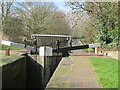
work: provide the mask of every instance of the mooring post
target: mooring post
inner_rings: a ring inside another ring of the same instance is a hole
[[[59,53],[60,41],[58,39],[56,45],[57,43],[57,53]]]
[[[6,52],[6,56],[10,56],[10,48],[7,48],[5,52]]]
[[[35,54],[37,54],[37,40],[36,39],[33,41]]]
[[[72,47],[72,42],[73,42],[71,38],[70,43],[70,47]]]
[[[100,53],[100,49],[101,48],[97,47],[95,49],[95,54],[99,54]]]
[[[24,48],[28,47],[27,46],[27,42],[25,38],[24,42],[25,46],[24,44]]]

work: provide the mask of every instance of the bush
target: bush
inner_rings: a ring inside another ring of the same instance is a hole
[[[88,52],[92,52],[96,51],[92,48],[89,48],[84,51]]]

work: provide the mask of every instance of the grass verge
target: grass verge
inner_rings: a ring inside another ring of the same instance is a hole
[[[93,65],[93,67],[97,74],[98,79],[100,83],[103,88],[118,88],[118,61],[116,60],[111,59],[107,58],[97,58],[94,57],[90,58],[90,59]]]
[[[5,50],[9,48],[11,49],[9,50],[21,50],[21,48],[19,48],[12,46],[0,45],[0,50]]]

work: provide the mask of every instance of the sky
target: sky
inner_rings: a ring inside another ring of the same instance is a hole
[[[64,2],[54,2],[55,5],[61,10],[63,10],[65,5]]]
[[[54,3],[57,7],[59,10],[65,11],[69,11],[70,9],[70,8],[65,6],[65,1],[68,1],[66,0],[15,0],[13,1],[20,2],[31,2],[29,1],[38,2],[54,2]],[[6,1],[10,1],[12,0],[8,0]]]
[[[58,2],[55,1],[54,3],[58,8],[60,10],[68,12],[70,9],[70,8],[66,6],[64,1],[60,1],[58,0]]]

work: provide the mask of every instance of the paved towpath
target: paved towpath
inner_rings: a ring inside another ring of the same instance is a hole
[[[63,58],[57,68],[52,77],[47,85],[46,89],[47,88],[100,88],[100,85],[98,81],[97,82],[97,77],[95,72],[94,71],[92,67],[92,65],[89,59],[90,54],[83,54],[85,55],[81,54],[81,55],[77,53],[78,54],[73,54],[69,57],[65,58]],[[95,56],[93,53],[91,56]]]

